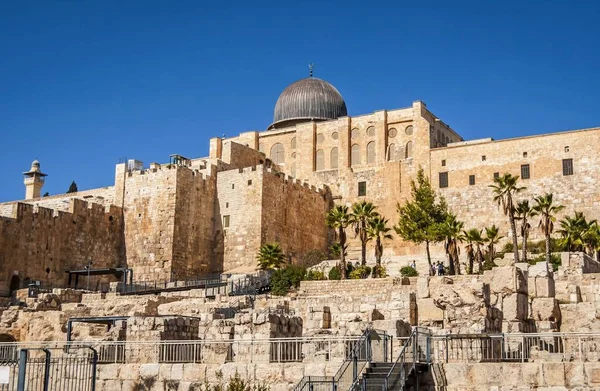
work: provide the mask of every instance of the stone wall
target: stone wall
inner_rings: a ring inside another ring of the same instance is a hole
[[[124,243],[122,209],[112,206],[107,210],[101,205],[88,203],[75,198],[69,200],[69,212],[64,212],[41,207],[35,208],[32,204],[16,203],[10,217],[0,217],[0,262],[1,268],[0,291],[7,293],[12,284],[23,285],[25,280],[39,280],[49,284],[60,286],[66,283],[67,277],[65,269],[80,270],[92,259],[94,268],[125,266],[125,247]],[[95,288],[102,279],[91,277],[91,287]]]
[[[196,276],[219,268],[213,264],[213,216],[215,193],[215,177],[205,176],[197,170],[183,166],[167,165],[145,170],[123,171],[125,165],[117,165],[116,189],[122,189],[125,220],[125,233],[128,266],[134,269],[134,280],[168,280],[190,276]]]
[[[332,204],[331,194],[328,189],[318,189],[306,183],[302,184],[295,180],[278,173],[268,168],[263,175],[262,190],[261,243],[279,242],[283,250],[294,263],[307,252],[316,249],[326,252],[328,244],[328,230],[325,223],[325,217]]]
[[[489,187],[493,182],[494,174],[510,173],[521,176],[521,165],[529,165],[530,179],[520,179],[519,186],[527,186],[526,190],[516,196],[516,200],[529,199],[547,193],[554,193],[554,203],[566,206],[559,217],[571,215],[576,211],[582,211],[589,220],[600,218],[600,181],[596,171],[600,161],[597,151],[600,150],[600,128],[586,130],[566,132],[513,139],[484,142],[476,144],[453,145],[431,151],[431,176],[434,187],[439,188],[439,172],[448,172],[449,188],[439,189],[441,195],[445,197],[450,207],[466,225],[466,228],[481,228],[495,224],[500,227],[502,236],[510,237],[508,220],[493,202],[493,192]],[[563,176],[562,159],[573,159],[573,175]],[[534,228],[530,234],[530,240],[543,240],[540,230]],[[469,175],[475,175],[475,185],[469,185]],[[531,226],[537,227],[537,219],[534,218]]]
[[[328,232],[325,223],[325,216],[331,204],[331,195],[325,190],[318,190],[306,184],[302,184],[291,178],[286,178],[275,170],[260,165],[237,170],[220,172],[217,177],[217,200],[215,206],[215,254],[223,259],[223,270],[230,270],[242,267],[252,270],[256,267],[255,256],[262,244],[274,242],[280,243],[283,250],[293,260],[312,249],[327,250]],[[223,226],[226,220],[228,227]]]
[[[101,188],[80,191],[73,193],[68,193],[55,195],[33,199],[24,200],[23,202],[37,206],[56,210],[69,211],[71,203],[70,199],[80,199],[90,203],[99,204],[108,207],[114,203],[114,187],[110,186]],[[12,211],[12,207],[18,202],[10,202],[0,203],[0,216],[10,217]]]

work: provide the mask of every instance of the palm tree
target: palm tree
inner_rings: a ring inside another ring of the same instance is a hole
[[[513,246],[514,250],[514,256],[515,262],[519,262],[518,245],[515,218],[515,210],[513,198],[514,195],[524,190],[526,188],[517,186],[519,176],[513,176],[508,173],[506,173],[494,179],[494,185],[489,185],[493,190],[494,195],[493,199],[498,205],[502,207],[504,215],[508,216],[512,233]]]
[[[354,229],[356,236],[358,236],[361,242],[361,265],[366,265],[366,247],[367,241],[371,239],[368,234],[369,221],[379,214],[376,211],[376,206],[370,202],[364,201],[357,202],[352,205],[352,212],[350,216],[352,225]]]
[[[275,269],[279,269],[281,265],[285,262],[285,256],[279,244],[280,243],[269,243],[262,245],[256,257],[258,264],[258,268],[262,270]]]
[[[586,246],[591,256],[595,256],[596,261],[600,262],[600,226],[597,222],[593,222],[588,229],[584,235],[583,239]]]
[[[479,232],[475,229],[472,229],[468,231],[463,231],[463,235],[464,239],[467,243],[465,250],[467,257],[466,274],[473,274],[474,263],[475,257],[475,253],[473,244],[474,242],[473,237],[474,239],[474,232]]]
[[[383,250],[383,239],[392,239],[392,235],[388,233],[392,230],[387,226],[388,220],[381,216],[382,215],[378,215],[370,219],[369,224],[367,231],[369,238],[375,239],[375,252],[376,264],[373,275],[376,279],[380,276],[381,266],[381,261]]]
[[[326,224],[330,227],[337,230],[337,234],[340,246],[340,269],[341,279],[346,279],[346,263],[345,259],[347,247],[345,230],[350,223],[351,217],[348,211],[348,207],[344,205],[337,205],[329,211],[326,217]]]
[[[582,251],[584,248],[584,236],[586,233],[595,222],[595,221],[588,222],[586,218],[582,212],[575,212],[574,217],[567,216],[562,220],[560,222],[561,229],[557,231],[562,237],[562,242],[569,251]]]
[[[521,222],[522,249],[522,261],[527,263],[527,242],[531,226],[529,223],[529,219],[539,214],[529,204],[529,200],[523,200],[518,202],[517,206],[515,210],[515,219],[520,220]]]
[[[466,250],[469,262],[468,268],[469,268],[470,273],[467,274],[473,274],[473,261],[477,262],[480,273],[483,269],[483,254],[481,250],[481,246],[484,245],[484,239],[482,236],[482,231],[477,229],[471,229],[463,233],[465,234],[465,239],[468,243]]]
[[[464,239],[463,231],[464,223],[457,220],[455,215],[449,214],[443,225],[444,234],[446,238],[445,245],[445,250],[449,260],[449,275],[460,274],[460,267],[459,258],[460,250],[458,243],[463,241]]]
[[[485,231],[486,235],[483,242],[487,243],[489,258],[490,261],[493,261],[495,256],[495,245],[499,243],[499,241],[504,237],[499,235],[499,228],[494,225],[490,227],[485,227]]]
[[[540,217],[539,227],[545,236],[546,248],[546,262],[550,263],[550,256],[551,252],[550,245],[550,238],[554,228],[554,223],[556,220],[556,213],[560,212],[565,207],[561,205],[553,205],[553,196],[550,192],[542,196],[535,197],[534,200],[536,204],[533,208]]]

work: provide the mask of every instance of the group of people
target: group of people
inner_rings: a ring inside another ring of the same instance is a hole
[[[438,263],[433,263],[431,267],[431,275],[435,276],[436,274],[439,276],[443,276],[445,273],[445,271],[443,263],[440,261],[436,262]]]
[[[434,276],[436,275],[441,276],[445,275],[445,271],[443,263],[441,261],[437,261],[437,262],[432,264],[431,267],[431,275]],[[417,261],[413,260],[410,265],[412,268],[416,270],[416,262]]]

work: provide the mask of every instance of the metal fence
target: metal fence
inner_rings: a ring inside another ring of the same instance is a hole
[[[91,346],[98,352],[98,363],[202,363],[235,362],[258,363],[272,362],[276,363],[326,361],[343,360],[354,347],[360,336],[346,336],[342,337],[322,336],[313,337],[257,339],[243,340],[193,340],[171,341],[146,341],[142,342],[120,341],[27,342],[23,343],[0,343],[0,361],[16,360],[20,349],[46,348],[51,349],[65,349],[76,347]],[[391,354],[391,348],[382,349],[378,346],[372,350],[378,355]]]
[[[18,359],[0,360],[0,391],[95,391],[97,355],[94,349],[87,347],[70,347],[66,349],[43,348],[29,348],[20,350]]]
[[[522,333],[517,334],[480,334],[464,335],[458,334],[432,337],[431,345],[433,362],[498,362],[502,361],[525,362],[534,360],[555,361],[565,362],[569,361],[590,362],[600,360],[600,333]]]

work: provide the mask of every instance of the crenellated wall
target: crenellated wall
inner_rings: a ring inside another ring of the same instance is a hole
[[[203,175],[200,171],[183,166],[173,165],[165,165],[145,170],[125,171],[122,183],[125,221],[125,236],[127,251],[127,264],[134,269],[134,279],[141,281],[168,280],[207,272],[212,258],[212,213],[215,195],[215,178]],[[117,170],[117,183],[121,174],[124,165],[118,165]]]
[[[94,268],[100,268],[121,266],[125,265],[125,244],[123,232],[122,209],[112,205],[107,209],[102,205],[90,203],[77,199],[70,199],[68,212],[21,203],[15,203],[10,217],[0,217],[0,291],[6,293],[10,288],[12,279],[13,289],[19,282],[21,286],[25,280],[37,280],[60,286],[67,281],[66,269],[82,269],[91,259]],[[101,279],[91,278],[91,286],[95,287]]]
[[[255,256],[262,244],[274,242],[280,243],[284,251],[293,260],[312,249],[327,250],[328,231],[324,223],[325,215],[331,204],[331,196],[327,190],[319,190],[262,165],[236,170],[220,172],[217,178],[217,201],[215,205],[215,253],[217,258],[223,259],[223,270],[230,270],[242,267],[253,270],[256,264]],[[228,221],[230,227],[224,227],[224,221]]]

